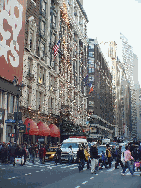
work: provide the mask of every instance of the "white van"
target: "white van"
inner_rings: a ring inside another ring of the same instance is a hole
[[[74,155],[73,154],[74,160],[75,161],[77,157],[77,151],[79,150],[79,146],[80,144],[84,144],[84,145],[88,144],[86,139],[78,138],[69,138],[67,139],[62,142],[61,149],[62,151],[61,156],[61,160],[64,161],[68,161],[69,155],[69,147],[72,146],[72,150]]]

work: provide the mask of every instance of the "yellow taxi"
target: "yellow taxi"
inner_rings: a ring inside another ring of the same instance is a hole
[[[45,161],[48,161],[53,160],[58,147],[50,147],[46,153],[45,157]]]

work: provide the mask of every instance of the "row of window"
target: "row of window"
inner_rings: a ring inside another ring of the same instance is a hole
[[[1,91],[0,92],[0,108],[7,108],[7,112],[10,113],[14,113],[15,112],[17,108],[16,103],[16,96],[15,96],[11,94],[8,94],[7,92],[7,97],[5,97],[5,92]]]

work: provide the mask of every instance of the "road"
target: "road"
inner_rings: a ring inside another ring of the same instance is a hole
[[[83,172],[79,173],[77,164],[69,165],[67,164],[55,165],[54,162],[48,162],[44,164],[40,164],[37,160],[33,166],[33,164],[28,162],[25,166],[21,166],[17,165],[14,168],[12,165],[8,164],[9,165],[0,164],[0,188],[56,188],[84,188],[82,187],[88,188],[114,188],[141,188],[141,175],[140,177],[141,172],[135,172],[135,176],[133,177],[131,176],[129,171],[127,169],[125,177],[121,175],[122,168],[120,166],[119,169],[114,170],[114,164],[112,164],[112,168],[110,169],[105,169],[99,170],[97,174],[91,174],[90,171],[85,168]]]

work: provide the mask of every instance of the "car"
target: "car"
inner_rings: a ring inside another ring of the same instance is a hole
[[[45,161],[50,161],[54,160],[54,157],[58,147],[50,147],[46,153],[45,156]]]

